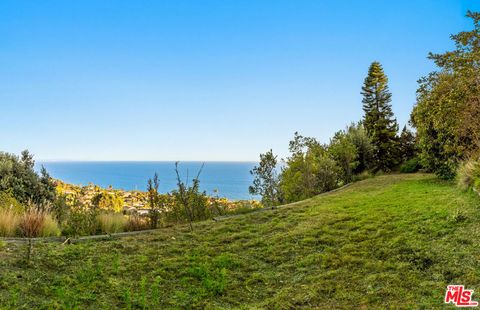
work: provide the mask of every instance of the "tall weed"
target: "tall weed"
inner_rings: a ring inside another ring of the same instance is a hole
[[[127,219],[123,214],[119,213],[102,213],[97,216],[97,219],[99,227],[102,233],[116,233],[125,231],[125,228],[127,224]]]
[[[133,216],[129,216],[126,223],[125,228],[126,231],[136,231],[145,230],[150,228],[150,224],[148,220],[139,216],[135,215],[131,215]]]
[[[460,165],[457,171],[457,184],[460,188],[465,190],[472,189],[478,192],[480,191],[480,161],[468,160]]]
[[[45,221],[45,217],[44,213],[38,210],[34,209],[30,209],[22,215],[20,221],[19,226],[22,237],[32,238],[39,237],[41,234],[44,227]]]
[[[51,214],[45,213],[44,216],[44,224],[41,231],[40,236],[45,237],[47,237],[60,236],[61,232],[61,231],[57,223]]]
[[[0,209],[0,236],[5,237],[13,237],[17,234],[17,230],[20,222],[20,217],[17,213],[12,210],[8,209]]]

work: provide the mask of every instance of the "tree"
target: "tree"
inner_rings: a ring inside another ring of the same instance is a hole
[[[272,149],[264,154],[260,154],[260,160],[259,165],[254,167],[250,172],[254,177],[253,184],[249,188],[249,193],[253,195],[258,195],[262,196],[262,203],[266,206],[272,206],[280,202],[280,197],[278,181],[277,168],[277,157],[273,154]]]
[[[342,171],[341,178],[344,183],[348,183],[352,180],[353,172],[358,165],[358,156],[357,147],[353,143],[348,134],[348,130],[347,132],[342,130],[335,133],[334,137],[331,139],[330,144],[328,148],[328,152],[337,163]]]
[[[53,202],[56,196],[55,185],[45,169],[42,166],[41,175],[37,174],[34,169],[34,163],[33,156],[26,150],[22,152],[20,157],[9,153],[0,152],[0,191],[8,191],[19,202],[24,205],[32,203],[40,207]]]
[[[363,124],[371,140],[374,147],[374,170],[390,171],[398,162],[397,143],[397,139],[398,125],[391,108],[391,94],[388,87],[388,79],[384,72],[380,62],[373,62],[370,66],[367,77],[365,79],[361,94],[363,95],[362,101],[364,114]]]
[[[152,229],[157,229],[160,220],[161,210],[161,201],[159,191],[158,193],[159,183],[158,175],[159,174],[155,173],[153,179],[148,179],[147,192],[148,196],[149,214],[148,214],[150,221],[150,225]]]
[[[103,191],[94,196],[91,201],[93,206],[97,209],[100,210],[112,211],[117,212],[122,212],[124,203],[124,199],[116,194]]]
[[[40,196],[41,196],[40,200],[43,199],[46,201],[50,202],[54,202],[56,198],[56,188],[49,174],[44,166],[42,166],[41,169],[39,179],[39,186]]]
[[[280,178],[280,186],[284,202],[289,203],[303,200],[333,189],[337,187],[339,178],[341,173],[337,163],[324,152],[320,153],[309,152],[303,157],[298,156],[289,161],[287,166],[283,168]]]
[[[478,157],[480,149],[480,13],[468,11],[467,16],[473,20],[474,29],[470,31],[464,31],[450,37],[455,42],[455,49],[442,54],[429,54],[429,59],[433,60],[438,69],[419,80],[419,87],[417,91],[417,102],[411,114],[411,123],[416,128],[419,156],[423,167],[433,171],[442,178],[453,178],[459,162],[470,157]]]
[[[316,139],[309,137],[304,137],[296,132],[293,139],[289,144],[289,148],[291,155],[286,160],[286,165],[282,169],[279,179],[279,185],[283,201],[288,203],[303,200],[314,196],[337,187],[340,174],[340,170],[335,160],[329,157],[325,146],[319,143]]]
[[[370,169],[373,163],[373,155],[374,149],[371,140],[366,131],[361,121],[356,124],[352,123],[347,127],[346,132],[348,138],[353,144],[356,148],[357,154],[357,160],[358,164],[356,166],[353,170],[353,173],[356,174],[360,173],[368,169]]]
[[[399,147],[400,157],[402,162],[405,162],[414,157],[415,157],[416,153],[416,141],[414,133],[411,131],[405,126],[404,126],[400,135],[399,140]]]

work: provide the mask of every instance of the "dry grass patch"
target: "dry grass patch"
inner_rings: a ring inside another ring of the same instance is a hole
[[[121,232],[125,231],[125,230],[127,223],[127,217],[120,213],[102,213],[97,216],[97,221],[100,229],[102,233],[108,233],[108,234]]]
[[[16,235],[17,231],[20,221],[20,217],[17,213],[10,209],[0,209],[0,236],[3,237],[13,237]]]

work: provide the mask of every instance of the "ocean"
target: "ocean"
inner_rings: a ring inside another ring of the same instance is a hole
[[[104,187],[111,186],[116,189],[145,191],[147,186],[147,179],[153,178],[154,172],[158,173],[160,182],[159,191],[163,193],[169,192],[176,187],[175,162],[64,162],[57,161],[53,162],[36,162],[36,171],[44,166],[52,177],[68,183],[85,186],[91,183]],[[214,195],[214,189],[218,190],[218,195],[232,200],[249,199],[259,199],[249,194],[248,189],[253,179],[249,172],[256,163],[250,162],[205,162],[203,170],[199,178],[201,189],[206,191],[210,195]],[[179,169],[181,177],[185,181],[188,175],[189,180],[196,176],[203,162],[179,162]]]

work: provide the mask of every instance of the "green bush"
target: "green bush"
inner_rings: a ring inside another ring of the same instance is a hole
[[[63,231],[64,235],[68,236],[72,236],[93,235],[97,233],[98,227],[98,223],[96,217],[98,212],[94,209],[89,209],[78,206],[72,209],[69,213],[69,215],[63,227]]]
[[[23,205],[18,202],[10,192],[4,191],[0,191],[0,210],[3,209],[7,209],[11,210],[16,213],[20,213],[24,211],[24,209]]]
[[[469,160],[462,163],[457,170],[457,185],[461,188],[465,190],[472,189],[475,191],[480,192],[480,161],[473,160]]]
[[[421,169],[421,165],[419,159],[416,157],[409,160],[408,160],[401,165],[400,170],[401,173],[413,173],[418,171]]]
[[[366,170],[358,174],[354,175],[352,181],[356,182],[357,181],[361,181],[370,178],[374,177],[374,176],[371,171]]]

